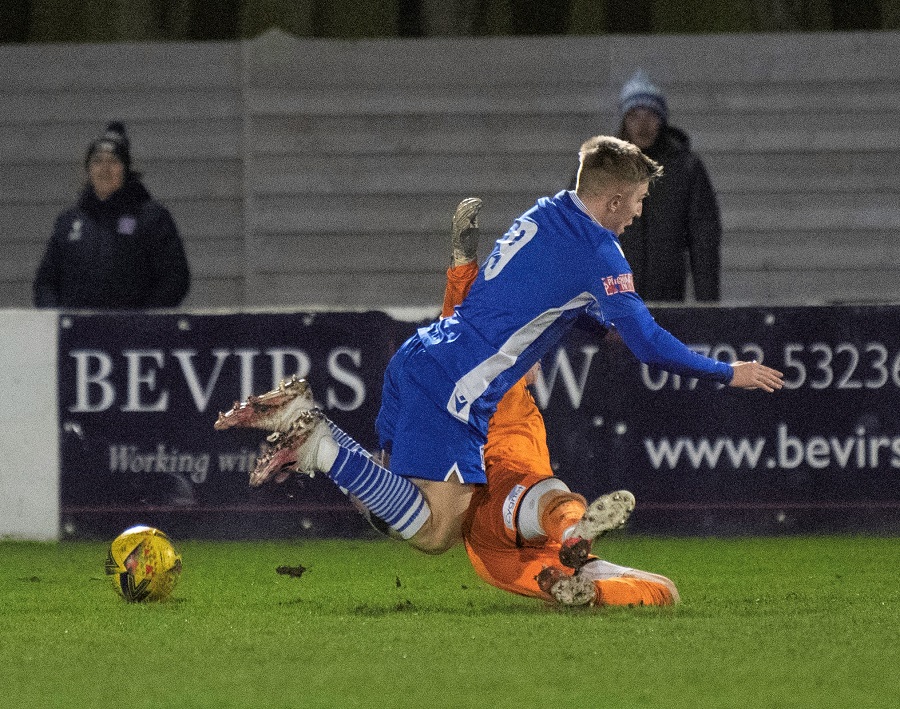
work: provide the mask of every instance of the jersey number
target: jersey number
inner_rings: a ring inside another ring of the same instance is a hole
[[[497,276],[511,259],[534,237],[538,230],[538,224],[526,217],[515,221],[507,233],[502,238],[498,240],[492,252],[487,261],[484,274],[485,280],[490,280]]]

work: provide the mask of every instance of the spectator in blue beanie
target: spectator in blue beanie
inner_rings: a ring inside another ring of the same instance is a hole
[[[627,260],[634,270],[636,292],[647,302],[681,302],[687,299],[687,275],[689,267],[696,301],[715,302],[720,298],[720,254],[722,233],[719,207],[707,170],[699,157],[691,151],[689,138],[685,132],[669,124],[669,113],[666,97],[644,71],[639,70],[626,82],[621,91],[619,105],[620,125],[617,136],[635,144],[648,156],[663,165],[665,174],[653,184],[643,207],[643,215],[626,228],[620,239]]]

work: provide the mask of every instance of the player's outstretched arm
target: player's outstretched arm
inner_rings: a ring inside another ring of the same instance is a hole
[[[770,393],[783,388],[783,373],[779,371],[756,362],[737,361],[732,363],[734,374],[729,386],[745,389],[761,389]]]

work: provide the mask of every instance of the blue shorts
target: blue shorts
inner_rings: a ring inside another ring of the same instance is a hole
[[[375,424],[381,447],[390,453],[390,469],[399,475],[443,482],[455,478],[465,483],[482,484],[487,482],[484,463],[484,449],[486,434],[452,416],[445,407],[453,385],[447,386],[446,378],[415,335],[401,347],[389,363],[384,378],[381,407]],[[438,388],[443,385],[448,393],[442,394]]]

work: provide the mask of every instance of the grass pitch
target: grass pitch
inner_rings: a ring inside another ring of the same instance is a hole
[[[596,549],[611,561],[666,574],[678,583],[684,602],[672,609],[559,609],[490,588],[476,577],[460,549],[437,558],[421,555],[400,544],[379,541],[225,542],[175,541],[185,561],[182,579],[170,602],[133,606],[119,600],[103,570],[105,544],[0,542],[0,708],[170,707],[513,708],[582,707],[751,708],[760,707],[883,708],[900,706],[900,584],[900,539],[864,537],[804,537],[727,540],[640,538],[614,533]],[[307,567],[300,579],[276,574],[281,565]]]

